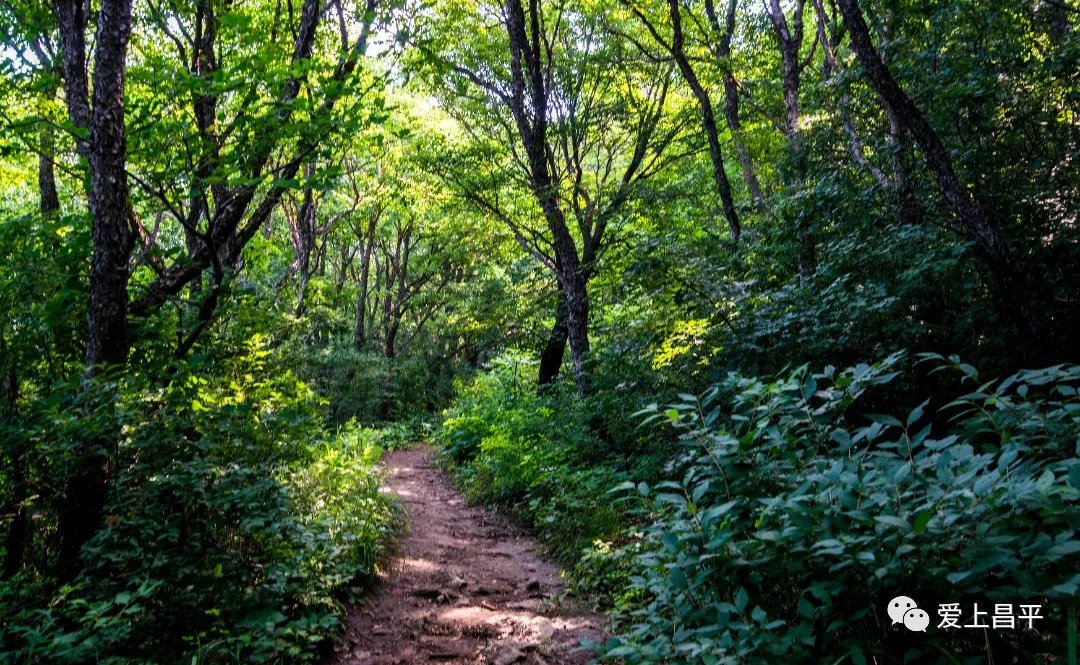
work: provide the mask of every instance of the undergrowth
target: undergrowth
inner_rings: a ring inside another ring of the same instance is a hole
[[[651,406],[634,416],[641,425],[633,441],[601,444],[606,428],[597,425],[595,401],[554,392],[540,395],[525,379],[521,358],[505,356],[463,390],[436,437],[444,459],[471,500],[507,507],[533,527],[550,550],[573,569],[574,589],[592,594],[614,615],[617,637],[593,647],[610,661],[628,663],[817,663],[984,662],[988,659],[1041,663],[1064,650],[1065,618],[1078,593],[1080,454],[1080,368],[1058,366],[989,381],[958,359],[925,354],[916,367],[940,379],[939,392],[917,406],[899,409],[887,397],[909,368],[899,352],[877,363],[812,372],[807,366],[764,377],[731,374],[700,395],[684,394],[672,406]],[[937,629],[937,604],[974,604],[1041,604],[1045,618],[1036,630],[974,631]],[[916,636],[889,620],[884,607],[895,594],[913,596],[932,616],[927,634]],[[862,402],[889,407],[886,413],[865,413]]]
[[[45,573],[45,561],[33,561],[14,577],[0,582],[0,663],[292,663],[316,661],[340,626],[343,603],[369,586],[392,546],[401,515],[397,503],[380,491],[375,465],[384,439],[351,425],[330,433],[321,426],[324,401],[291,374],[272,364],[264,340],[255,336],[244,354],[205,368],[195,359],[178,368],[168,384],[138,374],[107,387],[117,395],[115,408],[87,414],[70,395],[83,392],[59,387],[51,398],[42,399],[14,425],[5,424],[5,436],[36,439],[48,432],[48,457],[33,464],[60,479],[79,461],[70,455],[74,441],[115,417],[121,434],[103,527],[83,550],[81,575],[64,586]],[[51,502],[33,495],[26,500],[43,540],[29,545],[35,556],[48,556],[56,524]]]

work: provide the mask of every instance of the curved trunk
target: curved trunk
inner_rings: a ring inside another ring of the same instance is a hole
[[[730,185],[724,163],[713,105],[708,92],[701,83],[691,65],[685,52],[679,0],[668,0],[669,16],[674,31],[670,51],[686,81],[698,102],[701,111],[702,125],[708,142],[714,182],[721,199],[724,215],[727,221],[732,242],[737,243],[741,235],[741,224],[734,203]]]
[[[725,99],[725,120],[730,131],[744,181],[753,200],[758,209],[768,214],[770,210],[755,170],[750,152],[743,140],[739,109],[740,104],[738,86],[730,60],[731,42],[734,36],[737,0],[729,0],[725,15],[725,23],[722,30],[713,0],[705,0],[706,15],[719,40],[714,48],[715,56],[721,67]]]
[[[1018,271],[999,229],[973,195],[960,183],[943,142],[919,109],[899,85],[873,45],[869,30],[856,0],[837,0],[850,35],[852,48],[856,54],[872,87],[919,146],[929,167],[934,173],[943,196],[974,239],[977,247],[997,283],[1003,301],[1019,328],[1029,336],[1036,353],[1047,353],[1048,324],[1035,296],[1040,292],[1038,285],[1032,284]]]

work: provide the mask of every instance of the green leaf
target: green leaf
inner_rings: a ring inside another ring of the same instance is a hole
[[[1069,466],[1068,472],[1069,484],[1075,489],[1080,489],[1080,462],[1075,462]]]
[[[1075,554],[1080,553],[1080,540],[1072,540],[1057,544],[1049,548],[1046,552],[1047,557],[1060,558],[1068,557]]]
[[[910,428],[921,419],[924,413],[925,408],[929,403],[928,399],[921,404],[909,413],[906,423],[906,427]]]
[[[749,601],[749,597],[745,589],[740,587],[737,591],[733,602],[734,606],[738,612],[743,612],[745,609]]]
[[[912,529],[915,534],[922,534],[926,529],[933,514],[928,510],[921,510],[915,514],[912,525]]]
[[[912,527],[905,518],[892,515],[879,515],[874,518],[877,522],[891,526],[907,529],[912,528]]]

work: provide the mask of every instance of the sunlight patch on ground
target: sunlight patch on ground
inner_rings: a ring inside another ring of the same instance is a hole
[[[439,566],[430,560],[418,558],[407,558],[401,559],[401,565],[403,569],[418,571],[431,572],[438,570]]]

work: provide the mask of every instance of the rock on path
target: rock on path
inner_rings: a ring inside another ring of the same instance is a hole
[[[332,665],[411,665],[431,663],[509,665],[516,664],[582,665],[591,661],[591,656],[580,649],[580,639],[601,640],[602,620],[597,616],[573,612],[558,605],[556,595],[564,588],[555,567],[537,556],[534,543],[504,516],[467,505],[432,462],[432,452],[424,446],[388,454],[383,462],[388,490],[397,494],[405,504],[410,518],[410,533],[403,544],[401,557],[384,577],[380,592],[366,604],[350,609],[345,633],[328,663]]]

